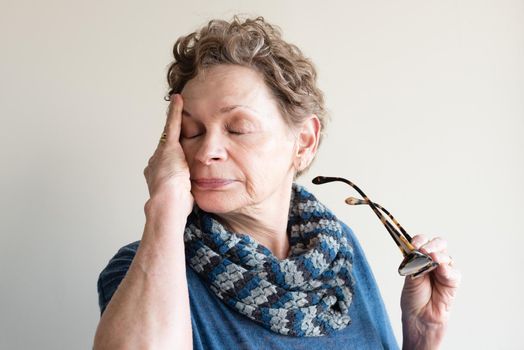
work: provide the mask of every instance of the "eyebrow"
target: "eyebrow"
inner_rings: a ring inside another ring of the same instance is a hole
[[[220,115],[221,114],[224,114],[230,112],[235,109],[238,108],[245,108],[250,110],[258,114],[258,113],[256,110],[249,106],[245,105],[240,105],[236,104],[238,105],[234,105],[223,107],[219,110]],[[192,116],[189,112],[184,109],[182,111],[182,115],[185,115],[189,117],[193,117]]]

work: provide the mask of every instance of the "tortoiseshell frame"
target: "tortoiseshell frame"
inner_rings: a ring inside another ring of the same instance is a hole
[[[365,204],[369,205],[380,219],[395,242],[403,254],[404,258],[398,269],[400,276],[410,276],[413,278],[419,277],[429,272],[438,267],[438,263],[434,262],[430,256],[419,251],[411,244],[412,238],[389,212],[384,208],[378,204],[371,201],[360,188],[350,181],[346,179],[338,177],[330,177],[318,176],[311,181],[315,184],[321,184],[336,181],[344,182],[354,188],[364,199],[358,199],[354,197],[349,197],[344,201],[348,204],[353,205]],[[383,211],[395,224],[399,228],[400,232],[383,216],[379,209]]]

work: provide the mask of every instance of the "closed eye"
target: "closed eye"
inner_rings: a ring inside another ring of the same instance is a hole
[[[202,135],[204,133],[196,133],[198,134],[190,135],[186,135],[182,134],[181,137],[185,139],[193,139],[198,137]]]
[[[241,131],[232,130],[228,130],[229,133],[231,134],[238,135],[247,134],[247,132]]]
[[[234,125],[226,124],[225,127],[228,133],[235,135],[241,135],[250,133],[250,130],[242,125]],[[237,124],[239,123],[234,123]]]

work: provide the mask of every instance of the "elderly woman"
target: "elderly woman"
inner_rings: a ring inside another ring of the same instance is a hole
[[[321,140],[326,115],[322,92],[317,88],[315,68],[297,47],[284,41],[278,28],[269,24],[261,17],[243,21],[235,16],[231,22],[213,20],[200,30],[179,39],[174,46],[174,60],[168,71],[170,104],[164,133],[144,172],[151,197],[145,204],[146,223],[142,239],[121,248],[100,275],[98,285],[101,318],[95,336],[95,349],[361,349],[398,348],[381,296],[363,252],[352,231],[305,188],[293,181],[311,165]],[[401,299],[404,349],[433,349],[439,346],[445,332],[450,309],[460,278],[446,252],[446,242],[439,238],[429,240],[420,235],[413,238],[412,244],[431,257],[440,266],[418,279],[406,278]]]

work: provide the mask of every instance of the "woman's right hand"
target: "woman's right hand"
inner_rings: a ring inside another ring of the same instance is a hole
[[[183,100],[181,94],[175,94],[171,96],[171,100],[167,114],[167,118],[164,131],[167,135],[167,141],[159,143],[153,155],[149,160],[147,167],[143,170],[149,190],[150,198],[146,206],[152,201],[160,201],[163,205],[176,204],[176,208],[187,215],[189,215],[193,207],[194,200],[191,192],[190,171],[182,147],[179,141],[181,129]]]

